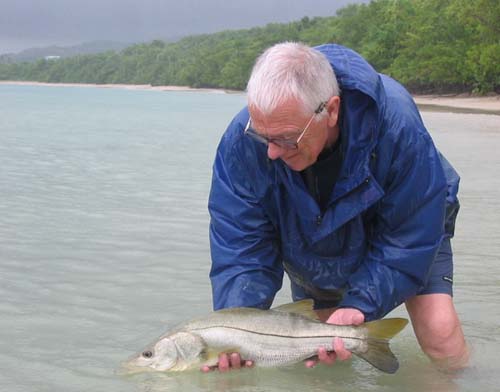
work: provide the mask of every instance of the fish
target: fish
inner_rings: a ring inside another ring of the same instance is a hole
[[[389,347],[389,340],[403,329],[409,321],[404,318],[390,318],[367,322],[357,326],[329,324],[319,321],[313,309],[313,300],[306,299],[267,310],[245,307],[224,309],[212,312],[206,316],[187,321],[168,331],[147,347],[131,357],[121,367],[127,374],[145,371],[156,371],[173,372],[217,365],[219,354],[237,352],[245,360],[252,360],[255,367],[265,367],[288,366],[315,356],[319,347],[331,347],[334,336],[343,339],[345,348],[383,372],[392,374],[396,372],[399,366],[398,360]]]

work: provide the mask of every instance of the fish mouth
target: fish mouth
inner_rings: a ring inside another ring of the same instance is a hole
[[[115,370],[115,374],[119,376],[125,376],[148,372],[152,372],[155,370],[148,366],[141,366],[137,365],[132,361],[125,361],[121,363],[119,368]]]
[[[146,368],[141,368],[137,367],[133,368],[127,368],[121,367],[117,369],[116,369],[114,373],[118,376],[130,376],[142,373],[154,372],[152,371],[154,370],[148,367]]]

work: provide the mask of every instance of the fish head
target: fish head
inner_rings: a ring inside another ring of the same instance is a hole
[[[171,336],[177,349],[178,356],[175,365],[169,370],[174,371],[181,371],[193,368],[200,365],[205,359],[206,355],[206,345],[202,338],[194,333],[186,332],[178,332]]]
[[[129,358],[122,366],[125,373],[135,373],[145,371],[167,371],[176,365],[178,358],[178,352],[174,340],[167,336],[159,339],[156,343],[150,345],[140,352]]]
[[[150,345],[140,352],[132,357],[122,365],[124,373],[128,374],[146,371],[180,371],[192,368],[200,364],[204,358],[205,352],[205,345],[202,339],[197,335],[186,332],[178,332],[171,335],[160,338],[157,342]]]

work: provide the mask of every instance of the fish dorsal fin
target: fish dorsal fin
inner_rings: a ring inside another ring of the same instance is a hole
[[[281,312],[298,314],[310,319],[315,320],[319,320],[318,316],[313,308],[315,302],[311,299],[305,299],[299,301],[285,304],[272,308],[272,310]]]

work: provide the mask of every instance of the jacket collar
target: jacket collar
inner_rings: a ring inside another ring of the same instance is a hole
[[[341,117],[341,134],[344,159],[339,178],[332,196],[332,201],[339,199],[370,177],[371,173],[369,168],[373,150],[376,145],[385,110],[385,93],[380,76],[367,61],[354,51],[340,45],[332,44],[327,44],[315,48],[327,57],[336,75],[341,91],[342,112]]]

